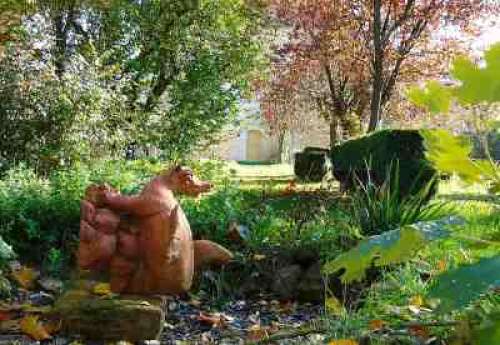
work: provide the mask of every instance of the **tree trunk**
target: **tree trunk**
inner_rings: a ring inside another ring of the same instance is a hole
[[[64,11],[59,11],[61,12],[57,13],[54,19],[55,39],[55,52],[54,56],[55,60],[55,72],[59,79],[63,78],[66,68],[67,38],[67,28]]]
[[[373,0],[374,8],[373,40],[374,48],[373,56],[372,87],[371,107],[370,118],[368,129],[368,133],[374,131],[378,126],[381,119],[381,102],[383,87],[383,72],[384,54],[382,44],[382,39],[381,0]]]
[[[338,137],[338,121],[336,117],[335,117],[333,113],[330,118],[330,149],[332,150],[338,142],[339,138]]]

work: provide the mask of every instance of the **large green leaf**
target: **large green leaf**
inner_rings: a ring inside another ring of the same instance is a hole
[[[500,287],[500,255],[490,258],[483,259],[476,263],[462,266],[446,272],[439,276],[434,284],[431,288],[428,296],[432,298],[440,299],[439,311],[445,312],[453,310],[467,305],[493,287]]]
[[[429,81],[424,88],[414,87],[410,87],[407,92],[407,95],[410,101],[416,105],[426,109],[434,114],[441,113],[446,113],[449,111],[453,94],[451,89],[442,85],[438,82],[434,81]]]
[[[490,345],[495,344],[499,341],[500,337],[500,312],[497,312],[489,316],[488,319],[478,330],[474,332],[474,335],[473,339],[474,345]]]
[[[449,132],[445,130],[422,130],[421,133],[424,138],[427,151],[427,158],[434,164],[435,168],[441,172],[451,174],[456,173],[465,181],[471,183],[479,182],[481,177],[481,171],[475,163],[470,158],[472,147],[471,143],[464,139],[453,135]]]
[[[386,232],[380,235],[373,236],[361,242],[358,246],[347,252],[341,255],[334,260],[326,264],[323,269],[326,274],[331,274],[339,271],[343,268],[345,271],[341,278],[343,282],[349,282],[363,279],[368,268],[372,266],[385,266],[400,263],[406,261],[414,256],[415,252],[426,245],[431,241],[438,239],[449,237],[448,225],[459,224],[464,221],[456,217],[449,217],[445,219],[434,221],[420,222],[394,230]]]

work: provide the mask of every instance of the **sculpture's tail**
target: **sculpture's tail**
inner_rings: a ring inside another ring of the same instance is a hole
[[[206,240],[195,240],[194,243],[194,269],[198,270],[204,266],[215,265],[219,266],[224,265],[230,262],[233,258],[233,254],[228,250],[220,245],[210,241]]]

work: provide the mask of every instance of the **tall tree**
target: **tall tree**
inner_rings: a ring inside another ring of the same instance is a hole
[[[287,40],[275,49],[276,58],[273,69],[277,70],[278,79],[287,80],[289,93],[302,93],[301,101],[306,101],[312,111],[317,107],[327,114],[332,131],[339,132],[337,127],[347,123],[348,114],[355,114],[359,120],[369,119],[367,129],[374,130],[381,121],[384,108],[388,105],[398,82],[414,81],[419,75],[428,77],[431,71],[436,72],[444,69],[447,60],[437,58],[436,50],[444,48],[431,34],[449,25],[454,25],[465,30],[471,26],[475,17],[495,8],[476,0],[457,1],[433,0],[428,1],[408,0],[404,1],[382,0],[319,0],[315,1],[295,0],[270,0],[269,8],[271,16],[285,27],[283,31],[288,32]],[[276,85],[282,88],[286,83],[270,79],[269,89]],[[331,145],[341,138],[332,133]],[[307,85],[306,89],[297,86]]]
[[[123,152],[123,146],[130,142],[161,148],[166,158],[182,157],[199,144],[215,137],[225,124],[234,118],[241,97],[247,89],[247,80],[251,79],[259,60],[261,43],[253,36],[260,24],[241,0],[152,0],[144,1],[122,0],[74,0],[70,1],[34,1],[35,5],[30,8],[11,6],[9,11],[26,14],[20,36],[14,40],[9,36],[10,55],[0,63],[0,76],[4,68],[5,83],[13,92],[4,95],[10,104],[21,104],[21,98],[29,99],[30,108],[44,107],[42,100],[31,93],[36,88],[20,89],[14,93],[20,80],[35,82],[37,92],[45,87],[32,78],[32,68],[43,70],[47,86],[53,88],[54,100],[71,96],[67,111],[68,118],[76,117],[88,122],[89,126],[105,143],[110,136],[109,131],[114,129],[125,142],[114,142],[111,148],[116,152]],[[17,115],[0,114],[6,118],[23,117],[26,107],[17,107]],[[105,118],[112,128],[93,128]],[[93,108],[102,102],[112,101],[113,107]],[[23,63],[16,68],[16,52],[22,55]],[[42,113],[30,111],[30,118],[38,120]],[[66,138],[77,138],[71,130],[64,130]],[[88,131],[78,142],[83,143],[89,140]],[[83,110],[87,108],[92,108],[84,117]],[[37,35],[42,35],[43,39],[33,39]],[[58,107],[46,104],[56,111]]]

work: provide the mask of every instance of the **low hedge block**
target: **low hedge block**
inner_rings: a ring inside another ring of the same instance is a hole
[[[329,150],[318,148],[305,148],[303,152],[297,153],[295,155],[294,172],[298,179],[305,181],[318,182],[322,181],[328,172],[331,165],[329,157]]]
[[[370,178],[375,184],[381,185],[388,177],[390,167],[394,173],[395,166],[399,166],[399,181],[401,197],[413,194],[420,190],[436,177],[437,171],[425,157],[425,148],[423,138],[417,130],[383,130],[372,134],[349,141],[335,147],[331,153],[334,177],[340,181],[342,189],[351,190],[355,188],[358,180],[365,182]],[[436,193],[437,182],[435,182],[431,194]]]

